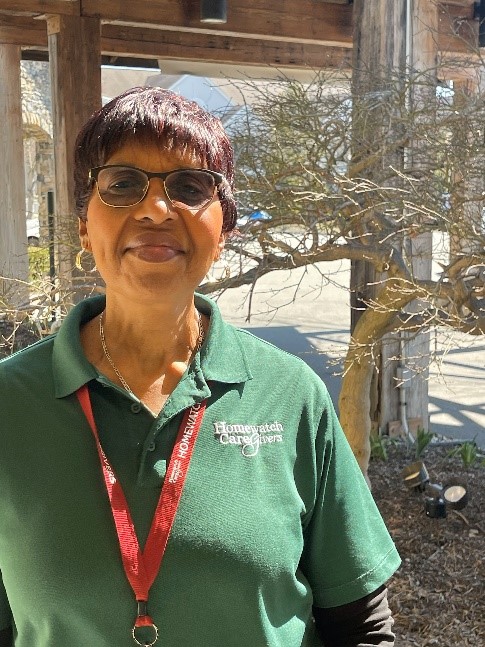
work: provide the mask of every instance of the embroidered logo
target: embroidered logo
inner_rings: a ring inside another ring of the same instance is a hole
[[[279,422],[268,423],[256,425],[238,424],[229,424],[225,421],[214,421],[214,435],[221,445],[235,445],[240,447],[242,455],[249,458],[257,455],[262,445],[278,443],[283,442],[283,425]]]

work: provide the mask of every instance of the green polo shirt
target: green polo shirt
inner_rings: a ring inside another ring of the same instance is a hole
[[[399,565],[399,558],[338,423],[325,386],[304,362],[224,322],[214,302],[197,296],[197,307],[211,317],[210,329],[201,350],[156,418],[135,398],[103,376],[84,358],[79,335],[80,326],[104,308],[103,296],[81,302],[69,314],[58,333],[0,362],[0,629],[13,625],[15,647],[133,647],[131,631],[136,610],[133,594],[123,570],[118,543],[93,437],[74,392],[88,382],[101,443],[125,491],[140,544],[145,542],[184,409],[208,397],[208,404],[161,569],[151,589],[149,610],[160,631],[159,644],[171,647],[304,647],[315,644],[310,606],[333,607],[362,597],[384,583]]]

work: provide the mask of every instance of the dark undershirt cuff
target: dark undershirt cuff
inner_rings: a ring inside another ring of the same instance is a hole
[[[0,630],[0,647],[12,647],[13,645],[13,640],[12,629],[10,628],[6,628],[8,629]]]
[[[386,587],[382,586],[372,593],[356,601],[343,605],[331,608],[325,608],[313,607],[313,611],[317,632],[326,647],[393,647],[395,638],[392,632],[393,620],[388,604]]]

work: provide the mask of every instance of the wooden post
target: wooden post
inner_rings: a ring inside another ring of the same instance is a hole
[[[483,229],[483,198],[485,187],[485,182],[483,177],[484,159],[484,142],[483,127],[476,128],[474,122],[464,117],[462,123],[458,124],[453,133],[453,142],[456,160],[454,178],[454,188],[451,198],[453,206],[452,223],[450,239],[450,262],[455,261],[459,256],[476,254],[481,255],[483,250],[482,239],[480,233]],[[466,115],[466,110],[473,100],[483,100],[485,86],[484,72],[480,69],[470,69],[466,75],[454,80],[454,88],[453,105],[457,113]]]
[[[74,260],[79,247],[78,229],[77,220],[74,214],[73,183],[73,156],[75,139],[81,127],[94,111],[101,107],[101,90],[100,21],[96,18],[66,15],[48,17],[48,35],[52,93],[55,172],[55,220],[56,260],[61,292],[65,296],[72,288],[72,278],[76,275]],[[74,301],[79,300],[83,295],[74,295]]]
[[[15,307],[28,300],[28,262],[25,205],[25,189],[23,151],[20,72],[21,51],[20,46],[9,44],[0,44],[0,112],[3,122],[0,131],[0,175],[1,181],[0,218],[0,308]]]
[[[386,104],[393,100],[392,96],[393,90],[399,82],[399,75],[404,72],[405,58],[405,0],[397,0],[393,3],[386,0],[355,0],[353,11],[354,30],[353,35],[353,63],[352,86],[353,108],[353,143],[351,171],[367,157],[373,159],[372,153],[382,147],[386,135],[383,129],[383,115],[386,110]],[[368,302],[375,296],[375,286],[376,278],[373,266],[364,261],[353,261],[351,275],[351,330],[353,330]],[[358,177],[366,177],[377,182],[388,174],[389,164],[402,166],[401,151],[387,155],[386,161],[380,156],[363,169],[359,166]],[[355,232],[362,235],[366,232]]]
[[[438,29],[438,4],[427,0],[413,0],[411,18],[411,50],[408,54],[409,66],[409,79],[411,91],[410,102],[417,123],[422,123],[429,119],[433,120],[437,101]],[[429,425],[429,414],[428,380],[430,355],[429,351],[430,333],[421,330],[418,334],[407,338],[404,344],[404,355],[401,359],[412,371],[412,378],[407,393],[407,419],[416,421],[416,425],[408,425],[413,433],[417,426],[427,430]],[[426,231],[405,242],[411,262],[413,275],[416,279],[431,280],[433,240],[432,231]],[[407,163],[412,168],[413,174],[419,173],[419,168],[428,168],[430,161],[428,147],[425,142],[415,138],[411,140]],[[419,313],[422,309],[422,305],[418,300],[410,304],[406,311]]]
[[[398,140],[400,134],[392,130],[387,135],[385,129],[391,118],[392,103],[399,95],[403,103],[406,99],[405,85],[407,81],[413,89],[407,99],[412,104],[436,99],[436,84],[438,9],[436,3],[425,0],[401,0],[391,3],[384,0],[357,0],[354,4],[354,64],[352,85],[354,106],[353,165],[362,169],[361,162],[366,156],[372,160],[372,146],[386,148],[391,152],[376,156],[376,162],[360,173],[378,185],[384,182],[389,186],[389,166],[403,170],[411,162],[414,168],[420,164],[420,142],[413,141],[406,159],[399,147],[392,145],[393,139]],[[428,392],[427,379],[429,356],[429,334],[421,333],[412,339],[406,338],[405,348],[406,358],[401,358],[402,344],[396,335],[387,335],[383,340],[378,353],[374,348],[374,355],[378,356],[378,367],[371,399],[371,418],[381,430],[387,431],[389,423],[400,420],[399,392],[396,386],[396,370],[401,360],[413,369],[411,385],[406,389],[407,403],[406,418],[428,429]],[[364,261],[353,262],[351,273],[352,307],[351,331],[353,330],[367,304],[371,302],[383,277]],[[416,279],[429,279],[431,274],[432,234],[426,233],[404,242],[412,271]],[[408,311],[419,311],[419,303],[413,303]],[[386,114],[386,98],[389,97],[389,109]],[[372,110],[366,110],[366,104],[372,105]]]
[[[353,107],[353,143],[351,173],[358,177],[365,177],[378,185],[389,184],[391,166],[398,169],[403,167],[402,147],[391,143],[399,138],[399,133],[388,131],[386,125],[392,117],[391,111],[396,110],[396,98],[403,95],[406,47],[406,0],[355,0],[353,10],[354,29],[353,36],[353,66],[352,85]],[[396,346],[387,338],[381,346],[372,350],[374,356],[381,357],[372,388],[370,410],[371,420],[381,427],[386,425],[385,419],[390,415],[386,409],[394,404],[397,412],[397,402],[391,403],[394,394],[391,388],[385,388],[385,380],[395,379],[383,376],[383,368],[389,366],[390,359],[395,354]],[[363,312],[375,296],[378,283],[383,277],[377,274],[373,266],[365,261],[353,261],[351,267],[351,331],[353,331]],[[365,231],[353,232],[365,242]],[[389,151],[382,155],[381,150]]]

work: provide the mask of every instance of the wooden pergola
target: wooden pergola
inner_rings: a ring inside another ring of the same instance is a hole
[[[166,60],[186,61],[188,70],[191,63],[203,61],[236,66],[272,66],[288,72],[304,68],[350,68],[353,39],[353,5],[350,0],[228,0],[228,16],[226,24],[207,24],[200,21],[200,0],[138,0],[134,2],[114,0],[0,0],[0,109],[2,116],[0,168],[2,191],[0,202],[0,276],[27,277],[27,262],[25,228],[25,190],[23,184],[23,163],[20,79],[21,58],[49,58],[51,77],[55,159],[57,232],[68,221],[68,228],[73,233],[73,200],[71,158],[75,136],[83,123],[101,103],[101,62]],[[460,55],[477,46],[478,23],[473,0],[439,2],[438,49]],[[59,270],[71,270],[72,252],[59,258]],[[383,7],[391,0],[379,0]]]

